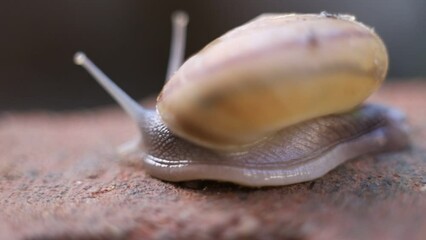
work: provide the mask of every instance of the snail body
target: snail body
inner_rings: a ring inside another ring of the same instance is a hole
[[[320,177],[345,161],[364,154],[400,149],[408,142],[403,114],[393,109],[375,105],[363,105],[362,102],[378,88],[385,78],[388,65],[388,56],[383,42],[373,31],[350,16],[340,16],[325,14],[285,14],[279,15],[264,15],[227,33],[214,41],[184,63],[170,78],[159,95],[155,109],[148,109],[140,106],[122,91],[83,54],[79,53],[75,56],[75,61],[87,69],[113,96],[136,121],[141,129],[141,142],[136,146],[143,154],[144,167],[151,176],[170,181],[182,181],[204,179],[226,181],[248,186],[262,186],[283,185],[306,181]]]
[[[160,179],[169,181],[210,180],[217,180],[231,182],[247,186],[255,187],[285,185],[312,180],[322,176],[342,163],[353,158],[366,154],[401,149],[407,144],[406,128],[404,115],[397,110],[376,105],[365,105],[353,111],[338,115],[331,115],[310,120],[282,129],[266,140],[253,144],[248,148],[231,151],[215,151],[192,143],[177,136],[166,127],[158,114],[153,111],[148,116],[150,125],[142,130],[143,136],[146,136],[144,143],[145,148],[144,167],[148,173]]]

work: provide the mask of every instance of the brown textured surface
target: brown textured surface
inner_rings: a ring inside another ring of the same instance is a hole
[[[372,100],[399,107],[408,114],[412,127],[412,148],[402,152],[360,158],[343,165],[322,178],[315,181],[283,187],[255,189],[243,188],[229,184],[210,182],[179,184],[166,183],[145,175],[142,167],[118,164],[114,149],[121,143],[137,135],[137,129],[126,116],[115,108],[61,113],[36,112],[16,113],[3,113],[0,117],[0,234],[2,239],[44,239],[64,237],[75,238],[148,238],[171,239],[179,238],[226,239],[249,237],[268,239],[280,237],[287,239],[426,239],[426,82],[411,82],[387,84]]]

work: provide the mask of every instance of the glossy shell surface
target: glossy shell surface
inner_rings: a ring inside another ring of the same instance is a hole
[[[350,16],[338,16],[323,14],[289,14],[285,15],[264,15],[228,32],[208,45],[198,53],[186,61],[165,86],[158,98],[157,109],[162,119],[172,132],[196,144],[215,149],[231,149],[261,141],[281,129],[304,121],[329,114],[346,112],[360,104],[373,92],[377,89],[385,77],[388,65],[388,58],[385,46],[382,41],[372,29],[356,21]]]

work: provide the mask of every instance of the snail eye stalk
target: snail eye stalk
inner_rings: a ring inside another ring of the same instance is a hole
[[[186,36],[187,26],[189,19],[188,14],[183,11],[177,11],[172,14],[171,18],[172,22],[172,34],[169,59],[167,73],[165,82],[167,82],[183,63],[185,52]]]
[[[141,106],[138,102],[133,99],[119,87],[104,73],[82,52],[77,52],[74,56],[74,60],[75,64],[79,65],[86,69],[92,76],[120,105],[137,123],[142,124],[147,110]],[[186,28],[189,20],[187,13],[181,11],[177,11],[172,14],[172,35],[170,55],[168,66],[166,82],[170,77],[181,66],[184,58],[185,45],[186,39]]]
[[[106,75],[102,71],[82,52],[77,52],[74,56],[74,60],[75,64],[79,65],[86,69],[92,76],[121,106],[136,122],[140,123],[144,117],[146,110],[137,102],[133,99],[119,87]]]

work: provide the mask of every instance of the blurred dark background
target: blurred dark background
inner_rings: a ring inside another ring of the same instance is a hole
[[[186,10],[190,16],[186,56],[192,55],[209,42],[230,29],[239,25],[264,12],[285,12],[318,13],[324,10],[334,13],[348,13],[356,15],[357,19],[375,28],[388,46],[391,61],[388,79],[407,79],[426,76],[426,1],[418,0],[314,0],[232,0],[184,0],[180,1],[158,0],[145,1],[137,0],[48,0],[28,1],[0,1],[0,111],[34,109],[67,109],[84,108],[113,103],[111,99],[91,78],[83,69],[73,64],[72,57],[77,50],[83,50],[114,80],[131,95],[139,99],[160,91],[165,75],[168,56],[170,35],[170,14],[177,9]]]

